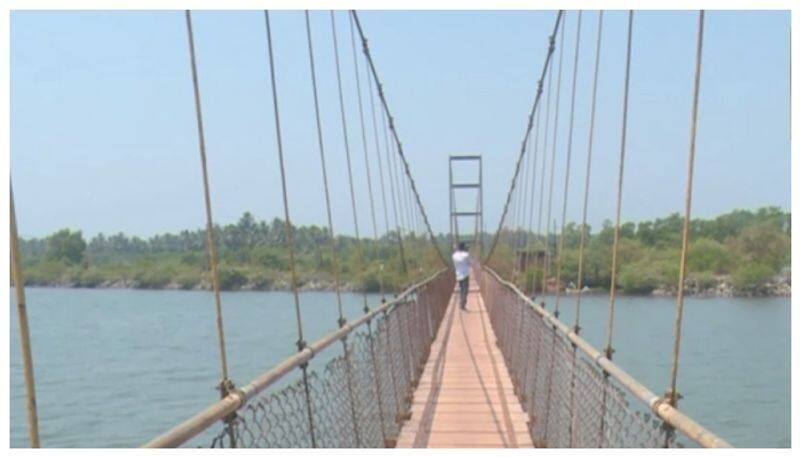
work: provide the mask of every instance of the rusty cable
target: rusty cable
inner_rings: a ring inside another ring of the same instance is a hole
[[[542,162],[541,175],[539,181],[539,201],[537,215],[536,241],[538,245],[543,245],[542,235],[542,231],[544,200],[544,185],[546,181],[545,175],[547,168],[547,156],[549,132],[550,114],[552,87],[552,70],[553,66],[551,65],[547,73],[547,94],[545,112],[544,134],[542,152]],[[536,284],[536,275],[538,271],[538,253],[537,255],[537,268],[534,269],[533,282],[533,291],[535,296]],[[544,274],[544,265],[542,262],[542,274]],[[546,245],[541,247],[543,253]],[[542,287],[542,295],[546,292]]]
[[[611,359],[614,351],[612,344],[614,315],[615,313],[616,289],[616,277],[618,265],[618,255],[620,235],[620,224],[623,182],[627,132],[629,86],[632,38],[633,10],[630,10],[628,17],[627,47],[623,102],[622,125],[619,168],[618,177],[616,211],[616,217],[612,255],[610,294],[607,336],[605,352],[607,358]]]
[[[338,44],[334,12],[330,10],[332,37],[334,52],[341,120],[347,167],[351,207],[352,211],[358,257],[360,264],[360,270],[363,271],[366,264],[364,251],[359,229],[357,207],[356,203],[349,142],[344,99],[343,93]],[[367,307],[367,299],[366,294],[363,294],[363,301],[364,307]],[[343,316],[340,320],[340,326],[345,324]]]
[[[590,115],[587,158],[585,176],[581,231],[579,247],[579,255],[576,306],[574,329],[577,334],[580,330],[580,311],[583,283],[585,244],[587,233],[587,217],[589,193],[591,170],[595,120],[597,87],[601,52],[601,43],[603,19],[603,11],[600,10],[598,17],[595,60]]]
[[[438,255],[443,265],[448,266],[450,265],[442,253],[439,247],[434,233],[431,227],[414,180],[410,172],[410,168],[404,154],[402,146],[394,122],[394,118],[391,116],[381,82],[370,53],[366,37],[355,10],[351,10],[351,14],[353,18],[362,41],[363,52],[367,60],[369,68],[373,75],[381,102],[388,120],[388,125],[396,146],[396,152],[402,161],[403,166],[410,183],[417,205],[420,210],[432,244],[435,248]]]
[[[11,273],[15,288],[18,323],[19,327],[20,345],[22,354],[25,391],[26,412],[29,437],[31,448],[40,448],[40,442],[36,399],[33,360],[30,337],[25,291],[21,265],[22,261],[19,244],[13,192],[13,187],[10,183],[10,239]]]
[[[569,124],[568,130],[564,185],[563,200],[559,241],[557,253],[556,278],[556,291],[555,312],[558,312],[561,296],[561,275],[563,263],[563,254],[565,241],[564,236],[568,199],[571,165],[572,146],[573,142],[574,118],[579,56],[580,42],[580,36],[582,21],[582,11],[578,10],[575,47],[573,69]]]
[[[373,127],[373,134],[375,142],[375,149],[378,162],[379,180],[380,184],[385,230],[388,236],[390,228],[384,178],[383,175],[383,168],[381,154],[381,149],[375,112],[374,96],[371,72],[367,72],[368,80],[368,85],[371,115]],[[381,299],[385,301],[385,270],[384,265],[382,262],[380,266],[381,280]]]
[[[386,166],[386,178],[389,182],[393,214],[399,249],[401,273],[405,274],[407,270],[406,258],[404,253],[403,236],[397,206],[397,198],[393,176],[391,161],[394,152],[393,145],[389,140],[388,133],[388,129],[385,111],[381,111],[381,115],[385,140]]]
[[[212,282],[215,300],[216,324],[218,335],[222,377],[219,386],[222,397],[226,396],[233,387],[233,383],[229,380],[223,324],[219,278],[217,269],[218,259],[216,245],[213,233],[213,222],[211,206],[204,133],[198,76],[191,17],[191,12],[186,10],[185,15],[187,30],[194,95],[196,118],[198,130],[199,146],[204,192],[204,199],[206,214],[206,231],[210,259],[209,263],[212,277]]]
[[[290,215],[281,131],[275,72],[274,56],[272,43],[269,12],[264,10],[265,20],[271,88],[272,93],[279,167],[281,177],[282,195],[285,219],[284,227],[289,258],[292,289],[295,307],[298,335],[297,347],[300,352],[307,347],[303,336],[296,268],[294,255],[293,238]],[[315,429],[311,405],[310,392],[306,362],[300,366],[302,373],[303,384],[305,396],[306,410],[310,433],[310,440],[312,447],[317,447]]]
[[[690,226],[694,165],[696,142],[698,107],[700,84],[704,23],[704,10],[700,10],[698,17],[698,26],[693,98],[692,103],[690,136],[686,191],[685,211],[684,218],[677,301],[676,308],[675,333],[668,399],[671,406],[676,407],[679,397],[676,387],[680,345],[681,337],[681,328],[684,304],[684,284],[686,277],[686,265],[689,246]]]
[[[536,93],[531,110],[528,117],[527,127],[523,139],[522,146],[518,155],[514,172],[499,223],[498,228],[489,251],[483,263],[488,265],[495,251],[501,230],[508,212],[510,202],[520,170],[522,160],[526,150],[525,146],[528,140],[533,124],[533,118],[539,104],[542,91],[540,85]],[[563,13],[560,9],[557,15],[552,34],[549,39],[549,46],[541,74],[541,79],[543,78],[550,64],[555,47],[555,35],[557,34]]]
[[[333,223],[328,180],[321,121],[317,85],[310,20],[308,10],[306,10],[305,15],[306,31],[308,46],[310,70],[316,123],[318,144],[326,207],[326,211],[330,241],[330,246],[333,264],[335,292],[337,301],[337,306],[340,325],[344,318],[343,311],[340,287],[340,263],[336,245],[336,238]]]
[[[527,264],[530,260],[530,254],[532,246],[535,241],[535,236],[533,230],[533,218],[535,197],[538,195],[535,189],[537,183],[536,179],[537,175],[536,165],[538,161],[539,143],[539,139],[541,128],[541,111],[537,112],[535,121],[536,129],[534,137],[534,149],[533,158],[531,164],[531,170],[530,187],[531,197],[529,201],[529,207],[527,211],[526,240],[526,267],[525,272],[527,272]],[[535,285],[535,268],[534,270],[533,284]],[[525,285],[527,286],[527,273],[525,278]],[[539,84],[543,84],[540,80]]]
[[[362,143],[364,156],[364,163],[366,172],[368,196],[370,208],[371,220],[373,229],[374,241],[373,251],[376,258],[379,258],[378,233],[377,223],[372,185],[371,171],[364,118],[364,113],[361,89],[361,83],[358,64],[358,56],[356,51],[355,36],[352,17],[348,15],[350,30],[350,37],[354,67],[358,105],[359,118],[360,122]],[[366,298],[366,287],[363,292],[364,294],[364,313],[369,311]],[[381,294],[383,294],[383,283],[382,276],[379,276]]]
[[[547,293],[547,283],[551,259],[550,248],[550,227],[553,189],[556,153],[557,146],[559,118],[560,98],[563,62],[564,38],[565,33],[562,28],[559,47],[559,59],[558,74],[556,82],[554,122],[554,126],[549,178],[546,218],[545,221],[545,259],[543,273],[543,293]],[[553,221],[553,233],[555,236],[555,221]],[[557,309],[554,314],[558,317]]]

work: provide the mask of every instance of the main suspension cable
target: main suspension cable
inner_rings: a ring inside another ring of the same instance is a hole
[[[521,166],[522,160],[525,154],[527,141],[528,141],[533,125],[533,118],[539,104],[542,92],[542,87],[539,83],[529,116],[520,151],[518,155],[514,172],[496,233],[489,251],[484,261],[488,265],[494,253],[509,209],[509,205],[514,191]],[[555,47],[555,35],[557,34],[562,17],[563,11],[560,10],[557,15],[552,34],[549,39],[549,46],[541,74],[540,81],[542,80],[550,64]]]
[[[402,165],[409,180],[410,185],[426,226],[431,241],[443,265],[448,266],[449,262],[445,258],[440,249],[421,200],[420,196],[410,172],[410,168],[404,154],[402,146],[396,128],[394,124],[394,120],[390,113],[382,85],[369,50],[368,43],[356,12],[351,9],[351,13],[362,41],[363,51],[377,86],[379,97],[384,108],[385,113],[388,119],[388,125],[394,139],[396,147],[396,151],[402,161]]]

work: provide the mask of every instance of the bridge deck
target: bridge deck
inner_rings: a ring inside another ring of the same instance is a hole
[[[452,296],[443,322],[432,346],[430,355],[413,398],[411,418],[402,426],[396,447],[533,447],[527,426],[527,417],[513,391],[513,387],[503,357],[495,343],[496,339],[484,304],[476,285],[472,285],[468,296],[467,311],[459,310],[457,290]]]

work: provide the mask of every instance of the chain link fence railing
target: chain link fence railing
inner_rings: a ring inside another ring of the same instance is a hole
[[[443,319],[454,285],[453,275],[449,270],[411,288],[399,297],[316,342],[240,389],[146,445],[150,447],[178,446],[219,425],[210,447],[394,447],[402,423],[410,416],[410,402],[437,331]],[[689,418],[635,380],[542,307],[534,303],[488,268],[477,266],[473,269],[517,395],[529,417],[529,428],[535,447],[619,448],[624,447],[679,447],[691,441],[705,447],[725,447],[729,444]],[[340,351],[324,364],[312,369],[308,363],[321,351]]]
[[[221,427],[208,444],[212,447],[262,447],[275,448],[332,447],[345,448],[394,446],[402,423],[409,416],[411,397],[450,299],[454,285],[454,275],[449,271],[442,271],[430,279],[410,288],[395,299],[318,341],[241,389],[146,445],[150,447],[178,446],[216,425]],[[312,369],[309,363],[315,355],[323,351],[340,351],[321,367]],[[298,378],[272,391],[266,388],[287,380],[291,375]]]
[[[529,418],[529,430],[536,447],[620,448],[635,447],[681,447],[687,439],[703,446],[729,446],[728,444],[666,403],[617,367],[599,351],[593,348],[546,310],[526,297],[515,287],[487,268],[477,267],[475,271],[489,316],[517,394]]]

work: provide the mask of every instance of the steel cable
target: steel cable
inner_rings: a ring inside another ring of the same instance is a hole
[[[326,163],[318,95],[317,83],[312,40],[310,20],[307,9],[305,15],[306,30],[308,46],[310,70],[316,123],[318,144],[326,207],[326,211],[330,241],[329,243],[333,263],[335,292],[337,303],[337,308],[340,326],[344,319],[340,287],[340,268],[339,257],[336,246],[336,238],[333,223]]]
[[[370,107],[373,129],[373,134],[375,142],[376,154],[378,162],[379,179],[380,185],[385,228],[386,234],[388,236],[390,229],[386,196],[385,183],[384,181],[380,142],[375,111],[374,97],[372,76],[370,72],[367,72]],[[383,287],[385,282],[385,268],[382,262],[380,266],[381,272],[381,295],[382,301],[385,300],[385,291]]]
[[[537,214],[537,225],[536,238],[537,244],[542,245],[543,243],[541,226],[543,222],[544,194],[544,187],[546,180],[545,174],[547,169],[547,152],[549,133],[549,127],[552,87],[552,70],[553,66],[550,66],[547,73],[547,96],[545,112],[545,118],[544,135],[542,151],[542,161],[541,176],[539,182],[540,186],[539,193],[539,204]],[[534,295],[536,288],[536,274],[539,270],[538,265],[538,250],[537,253],[537,267],[534,271],[533,284],[533,289]],[[544,275],[544,255],[542,258],[542,275]],[[541,251],[543,254],[547,244],[544,244]],[[541,291],[543,295],[546,290],[543,285]]]
[[[294,300],[298,335],[297,347],[299,352],[307,347],[303,334],[295,259],[294,255],[293,232],[291,224],[283,150],[280,122],[279,107],[275,71],[275,67],[269,13],[265,10],[265,25],[267,40],[270,81],[273,103],[273,108],[275,123],[277,149],[279,161],[279,169],[281,177],[281,186],[285,220],[284,227],[289,258],[292,291]],[[307,362],[301,366],[306,408],[312,447],[317,447],[311,403],[307,367]]]
[[[551,259],[550,250],[550,224],[552,201],[556,152],[557,146],[559,118],[560,98],[562,75],[563,62],[564,36],[565,34],[562,28],[559,47],[559,59],[558,74],[556,82],[554,122],[554,126],[549,178],[546,218],[545,221],[545,257],[542,289],[544,294],[548,291],[547,284]],[[555,236],[555,227],[552,232]],[[558,316],[558,311],[556,310],[556,316]],[[566,24],[566,15],[564,21]]]
[[[21,266],[22,260],[20,252],[13,192],[13,187],[10,182],[10,239],[11,273],[15,288],[17,313],[19,330],[21,352],[22,352],[26,410],[29,439],[31,448],[40,448],[40,443],[34,374],[33,359],[30,341],[30,336],[25,292]]]
[[[410,168],[406,160],[400,140],[394,124],[394,120],[390,113],[382,85],[370,53],[365,35],[357,14],[353,9],[351,13],[362,41],[363,51],[372,73],[378,90],[378,94],[384,109],[388,122],[388,126],[395,141],[394,142],[397,148],[396,152],[402,161],[403,168],[407,176],[418,207],[421,213],[430,238],[431,243],[435,248],[438,255],[443,265],[448,266],[449,262],[445,258],[438,245],[426,213],[422,204],[420,196],[410,172]]]
[[[520,220],[518,222],[518,226],[523,233],[518,243],[519,249],[523,249],[528,243],[530,236],[530,232],[526,224],[528,216],[529,201],[534,199],[531,165],[532,160],[530,151],[531,149],[531,142],[528,141],[525,162],[523,170],[523,201]],[[538,121],[539,115],[537,111],[534,117],[534,123],[536,126],[536,132],[534,132],[533,147],[535,151],[538,138]],[[524,266],[520,258],[520,267]]]
[[[563,263],[564,239],[564,233],[566,222],[566,217],[571,166],[571,160],[573,139],[574,119],[576,93],[580,43],[580,36],[582,21],[582,12],[580,9],[578,13],[576,33],[571,96],[566,159],[564,185],[563,201],[559,239],[559,244],[557,254],[556,277],[556,291],[555,312],[558,313],[561,296],[561,275]]]
[[[513,259],[514,259],[513,268],[512,282],[518,283],[519,270],[522,265],[522,258],[518,258],[518,253],[523,236],[520,227],[524,227],[524,209],[526,208],[528,195],[527,188],[528,185],[527,172],[530,161],[530,142],[527,141],[525,157],[523,161],[520,180],[521,186],[519,189],[521,196],[515,208],[514,225],[515,238],[513,239],[514,243],[512,247]]]
[[[600,66],[600,47],[603,30],[603,10],[597,14],[597,47],[595,52],[594,73],[594,79],[592,85],[592,92],[591,111],[589,123],[589,142],[586,157],[586,178],[584,183],[583,206],[583,215],[581,223],[581,230],[580,243],[578,249],[578,276],[577,281],[578,291],[575,303],[575,323],[573,327],[574,334],[579,334],[581,329],[580,325],[581,315],[581,299],[583,284],[584,247],[586,243],[586,213],[589,203],[589,185],[592,168],[592,145],[594,138],[594,131],[595,111],[597,99],[597,87],[598,73]],[[576,406],[575,401],[577,347],[572,345],[572,374],[570,384],[570,447],[575,447],[576,434],[578,417],[575,413]],[[563,246],[564,231],[562,227],[561,237]]]
[[[533,124],[533,118],[539,104],[542,92],[542,88],[539,84],[529,116],[520,151],[517,158],[514,172],[498,226],[498,228],[489,251],[483,262],[488,265],[493,255],[508,212],[509,206],[520,170],[522,161]],[[550,65],[555,46],[554,40],[559,28],[562,19],[563,11],[558,11],[552,34],[549,39],[549,45],[548,50],[542,70],[540,80],[542,80]]]
[[[361,88],[361,83],[358,62],[358,56],[356,51],[354,27],[352,17],[348,15],[350,30],[350,35],[356,87],[361,134],[364,157],[364,163],[366,172],[368,196],[370,208],[370,212],[374,239],[374,254],[377,259],[380,255],[378,241],[378,228],[373,193],[371,171],[364,118],[364,113]],[[381,295],[383,295],[383,276],[379,274],[379,278]],[[366,297],[364,311],[367,313],[369,309],[366,305]]]
[[[388,130],[385,111],[382,111],[382,120],[385,140],[386,166],[387,171],[386,178],[389,182],[393,213],[395,225],[395,230],[397,235],[400,260],[401,273],[405,275],[407,271],[407,266],[403,243],[403,234],[400,219],[398,213],[398,208],[397,197],[395,189],[395,182],[391,158],[394,152],[394,148],[388,137]]]
[[[360,270],[364,271],[366,264],[366,259],[360,234],[352,168],[348,130],[343,92],[338,45],[334,12],[330,11],[332,38],[335,62],[342,128],[346,159],[346,163],[350,195],[350,199],[353,218],[357,251],[360,264]],[[363,293],[363,304],[364,308],[368,308],[366,293]]]
[[[612,344],[616,294],[617,289],[616,282],[620,229],[621,209],[627,129],[629,86],[632,40],[633,10],[630,10],[628,16],[628,27],[625,72],[623,103],[622,125],[616,207],[614,238],[612,250],[611,281],[610,286],[608,320],[605,353],[606,357],[611,361],[614,351]],[[602,396],[601,408],[602,412],[600,427],[600,446],[602,447],[605,437],[605,432],[607,424],[606,413],[608,397],[605,389]],[[608,385],[608,372],[603,372],[605,385]]]
[[[697,128],[698,108],[700,85],[704,24],[704,17],[705,11],[701,10],[698,15],[698,26],[695,65],[694,86],[692,104],[689,150],[684,217],[677,301],[676,308],[675,333],[669,391],[667,392],[670,405],[675,407],[679,398],[676,388],[679,354],[684,303],[684,292],[687,266],[686,266],[689,244],[694,166]]]
[[[585,262],[584,255],[587,232],[587,217],[593,145],[596,107],[596,99],[598,78],[601,53],[601,43],[603,19],[603,11],[601,10],[598,15],[595,62],[593,80],[588,141],[588,146],[584,188],[584,194],[582,215],[581,234],[579,246],[579,254],[576,305],[574,329],[576,333],[580,333],[580,309],[583,285],[584,264]]]
[[[228,371],[222,313],[219,277],[217,268],[218,260],[216,245],[213,232],[213,220],[212,215],[204,133],[198,76],[191,17],[191,12],[186,10],[185,15],[188,39],[196,118],[198,130],[199,146],[204,193],[204,199],[206,214],[206,230],[208,247],[210,259],[209,263],[211,272],[215,303],[216,323],[219,345],[222,376],[219,386],[221,396],[225,397],[233,388],[233,384],[229,378]]]
[[[355,37],[352,18],[348,16],[349,20],[351,44],[356,85],[362,141],[367,180],[367,184],[374,239],[374,252],[376,259],[380,260],[380,254],[378,232],[373,193],[372,188],[372,183],[364,119],[361,85],[358,64],[358,58],[355,45]],[[369,341],[370,355],[373,371],[373,376],[376,392],[381,434],[384,444],[386,444],[387,434],[383,411],[383,406],[380,400],[381,396],[381,385],[377,371],[371,322],[367,322],[367,336]],[[382,302],[385,298],[383,270],[379,271],[379,286]],[[366,301],[366,288],[364,294],[364,306],[363,311],[367,314],[370,310]],[[377,133],[375,130],[376,151],[379,155]],[[374,110],[373,106],[373,127],[375,127]],[[381,261],[381,270],[383,265]]]
[[[612,254],[611,276],[609,310],[605,352],[607,357],[611,360],[614,350],[612,346],[613,329],[616,295],[617,290],[616,283],[616,279],[618,264],[618,255],[620,235],[620,225],[622,194],[627,133],[628,107],[630,70],[632,39],[633,10],[630,10],[628,17],[628,26],[623,103],[621,140],[617,192],[616,213],[614,239]]]
[[[334,52],[341,120],[345,149],[351,203],[360,271],[366,271],[366,257],[364,252],[363,243],[360,236],[358,222],[358,216],[356,203],[349,142],[342,83],[335,18],[334,12],[330,11],[332,38]],[[345,340],[343,340],[344,356],[345,361],[348,390],[350,397],[352,421],[356,443],[359,447],[361,442],[361,431],[357,422],[352,383],[351,364],[349,349]],[[366,153],[366,140],[364,136],[363,112],[360,101],[360,87],[359,90],[359,107],[361,116],[362,138],[365,155]],[[363,308],[367,313],[369,309],[366,291],[362,291]],[[343,326],[346,321],[344,317],[340,317],[338,325]],[[358,76],[356,66],[356,78]],[[371,188],[370,190],[370,201],[371,199]]]
[[[527,265],[530,261],[531,254],[533,251],[533,245],[536,241],[535,235],[533,231],[533,218],[535,197],[539,194],[535,191],[537,175],[536,165],[538,161],[539,143],[539,139],[541,128],[541,110],[536,115],[536,130],[534,138],[534,153],[530,171],[531,177],[531,182],[530,187],[531,197],[529,201],[529,207],[527,211],[527,218],[526,233],[527,237],[526,244],[526,256],[525,281],[525,286],[523,290],[527,290]],[[535,268],[532,283],[533,285],[531,293],[535,295]]]

